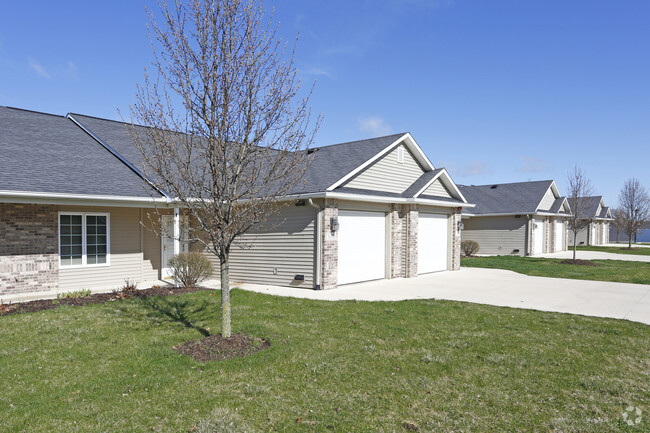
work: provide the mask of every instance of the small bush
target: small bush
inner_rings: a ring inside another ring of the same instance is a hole
[[[127,278],[125,281],[123,286],[118,290],[113,290],[113,294],[119,299],[126,299],[131,298],[137,295],[137,290],[138,284],[137,282]]]
[[[464,256],[469,257],[475,254],[479,251],[479,244],[475,241],[470,240],[466,240],[461,242],[461,251]]]
[[[173,257],[169,261],[169,265],[171,269],[173,277],[185,288],[194,287],[199,283],[209,278],[213,274],[213,269],[209,259],[202,254],[197,252],[191,252],[187,253],[181,253]]]
[[[87,289],[81,289],[83,290],[69,292],[61,293],[57,294],[57,299],[72,298],[72,299],[79,298],[84,298],[89,296],[92,294],[91,290]]]

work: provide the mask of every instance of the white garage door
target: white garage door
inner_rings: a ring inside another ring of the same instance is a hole
[[[448,252],[449,247],[448,230],[448,215],[428,214],[420,213],[418,223],[418,274],[447,270]]]
[[[563,251],[564,249],[564,223],[561,221],[555,221],[555,250],[558,251]]]
[[[534,254],[542,254],[544,245],[544,222],[541,220],[535,220],[534,237]]]
[[[349,211],[339,211],[338,252],[338,284],[343,284],[385,278],[386,254],[386,217],[384,212]]]

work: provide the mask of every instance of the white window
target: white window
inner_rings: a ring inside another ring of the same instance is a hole
[[[110,218],[108,213],[59,213],[59,254],[61,267],[88,266],[107,266],[110,262]]]
[[[402,163],[404,163],[404,149],[403,147],[399,147],[397,150],[397,162],[401,164]]]

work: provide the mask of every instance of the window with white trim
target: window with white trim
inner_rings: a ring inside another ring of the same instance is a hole
[[[109,213],[59,213],[59,249],[60,263],[61,267],[72,266],[82,266],[105,265],[109,264],[110,234]]]

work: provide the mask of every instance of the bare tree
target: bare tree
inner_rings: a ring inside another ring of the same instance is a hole
[[[619,232],[623,231],[625,224],[624,213],[620,209],[616,208],[611,210],[612,214],[612,220],[611,224],[616,230],[616,242],[618,243],[619,237],[618,239]]]
[[[584,172],[576,165],[573,171],[569,173],[567,177],[568,185],[568,195],[567,199],[570,207],[571,212],[567,221],[569,229],[573,234],[573,260],[576,261],[577,239],[577,234],[582,230],[588,227],[592,215],[588,215],[589,207],[588,197],[592,195],[593,191],[590,180],[586,176]]]
[[[633,238],[636,233],[640,229],[650,221],[650,198],[646,189],[636,178],[631,178],[626,180],[619,194],[619,198],[618,217],[621,230],[629,236],[628,244],[628,248],[632,247]]]
[[[272,25],[260,2],[255,0],[191,0],[170,5],[163,0],[159,3],[161,16],[158,21],[150,12],[150,32],[155,58],[153,64],[156,75],[155,81],[145,72],[145,82],[138,87],[137,102],[131,109],[133,120],[149,128],[132,127],[131,132],[136,146],[143,155],[143,171],[159,189],[166,191],[191,219],[189,240],[202,243],[204,249],[218,258],[220,265],[222,335],[226,338],[231,335],[231,312],[229,280],[229,258],[232,247],[241,235],[267,220],[281,205],[278,198],[292,193],[303,177],[310,158],[306,151],[313,141],[320,119],[312,122],[308,102],[311,91],[300,97],[301,85],[294,62],[294,53],[276,38],[277,27]]]

